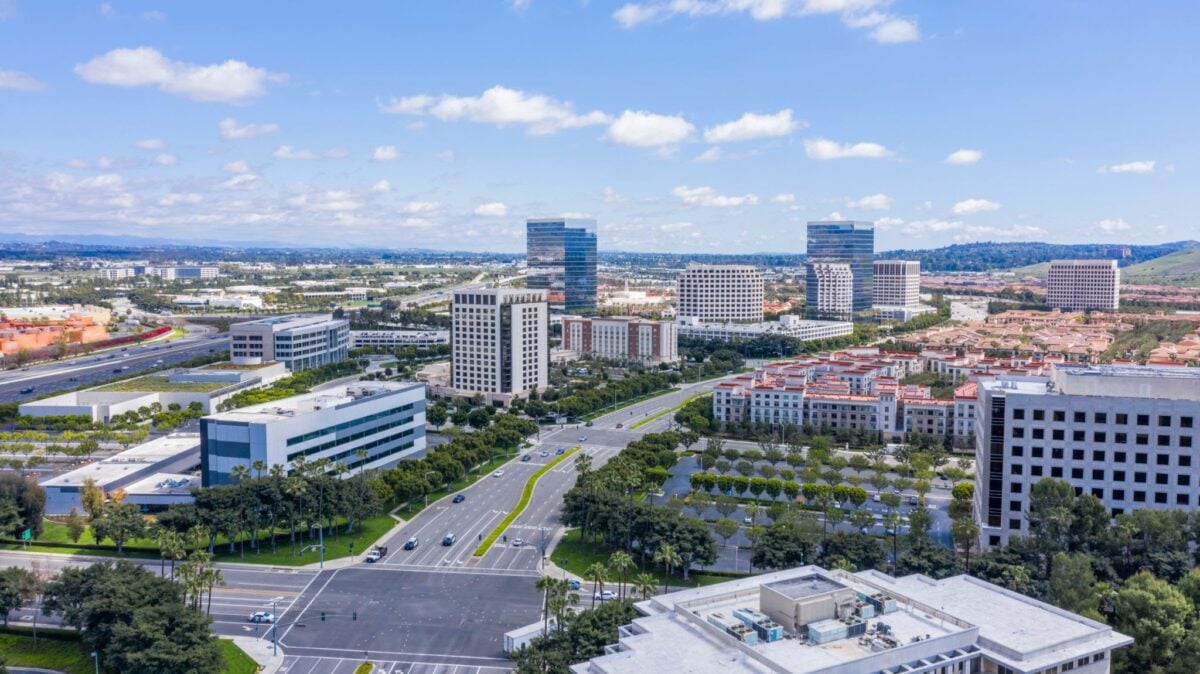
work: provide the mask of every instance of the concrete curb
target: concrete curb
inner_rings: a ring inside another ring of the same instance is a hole
[[[277,655],[272,654],[273,649],[269,637],[265,638],[256,637],[236,636],[229,639],[255,661],[259,666],[259,671],[263,674],[275,674],[281,666],[285,656],[283,647],[279,646]],[[265,634],[270,635],[269,631]]]

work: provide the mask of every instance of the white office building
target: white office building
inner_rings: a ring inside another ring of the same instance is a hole
[[[1116,260],[1056,260],[1051,262],[1047,278],[1047,302],[1050,307],[1068,310],[1093,310],[1116,311],[1119,305],[1120,271]]]
[[[677,316],[690,317],[706,322],[759,322],[763,320],[764,283],[762,275],[755,267],[744,265],[714,265],[691,264],[677,276]]]
[[[357,382],[352,384],[207,416],[201,419],[201,464],[203,485],[229,484],[234,466],[242,465],[249,469],[260,459],[267,466],[281,465],[290,471],[299,456],[310,464],[328,458],[332,468],[341,463],[354,472],[361,467],[367,469],[388,467],[425,448],[425,388],[423,384],[388,382]],[[362,459],[358,454],[361,449],[368,453]]]
[[[809,276],[816,285],[815,294],[817,315],[850,318],[853,314],[853,303],[854,277],[850,265],[846,263],[811,263]]]
[[[577,354],[649,363],[674,362],[679,359],[677,348],[677,328],[673,322],[648,320],[635,317],[591,318],[569,316],[563,318],[562,347]]]
[[[379,347],[386,348],[415,347],[421,349],[450,344],[450,330],[350,330],[351,349]]]
[[[194,433],[174,433],[136,446],[109,457],[49,478],[40,482],[46,493],[46,515],[65,515],[73,508],[82,514],[81,489],[90,478],[107,496],[119,491],[126,493],[125,501],[146,507],[191,501],[191,496],[186,486],[199,486],[200,479],[183,474],[192,470],[200,461],[200,436]],[[169,478],[183,493],[176,492],[166,499],[162,495],[152,496],[147,489],[137,486],[143,482],[159,483]]]
[[[981,520],[981,542],[985,547],[1005,543],[1012,536],[1027,533],[1026,513],[1031,486],[1046,477],[1066,481],[1080,493],[1096,495],[1114,515],[1136,509],[1193,510],[1200,508],[1200,473],[1195,458],[1200,432],[1200,369],[1174,366],[1099,366],[1057,366],[1048,377],[1003,376],[978,382],[978,397],[975,407],[976,466],[976,510]]]
[[[452,308],[452,339],[451,386],[458,391],[518,395],[545,388],[548,384],[549,351],[548,332],[549,311],[545,290],[488,288],[454,291]]]
[[[939,580],[920,575],[895,578],[876,571],[851,572],[806,566],[656,596],[634,605],[640,616],[617,630],[617,642],[604,648],[604,654],[570,668],[572,674],[635,674],[677,672],[698,674],[1041,674],[1070,671],[1074,674],[1108,674],[1114,650],[1131,645],[1134,640],[1101,623],[963,574]]]
[[[232,363],[250,365],[274,360],[282,362],[293,372],[347,360],[349,348],[349,320],[335,319],[329,314],[298,314],[251,321],[230,325]]]
[[[886,260],[876,260],[874,264],[873,302],[876,306],[917,307],[920,301],[920,261]]]
[[[777,321],[750,323],[726,322],[704,322],[697,318],[680,317],[676,322],[679,337],[726,341],[747,340],[762,336],[775,335],[791,337],[803,341],[814,341],[849,335],[853,333],[853,323],[846,321],[830,321],[808,320],[796,315],[781,315]]]
[[[219,267],[214,265],[208,266],[159,266],[138,265],[130,267],[103,268],[99,270],[100,277],[109,280],[117,280],[142,276],[147,276],[159,278],[165,281],[190,280],[211,280],[219,277]]]

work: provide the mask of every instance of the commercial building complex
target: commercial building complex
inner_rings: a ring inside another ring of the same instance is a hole
[[[405,347],[428,348],[441,345],[448,345],[450,341],[450,330],[350,330],[350,349],[375,347],[394,348]]]
[[[683,337],[723,341],[745,340],[767,335],[774,335],[790,337],[803,341],[814,341],[850,335],[853,331],[853,324],[849,322],[805,320],[795,315],[782,315],[776,321],[749,323],[725,322],[704,322],[697,318],[679,318],[676,322],[679,337]]]
[[[695,674],[978,674],[1040,674],[1071,671],[1087,674],[1108,674],[1114,650],[1133,644],[1133,640],[1106,625],[969,576],[956,576],[939,580],[919,575],[895,578],[873,570],[855,573],[808,566],[660,595],[634,605],[641,616],[618,629],[618,642],[606,647],[603,655],[571,667],[572,674],[642,674],[646,672],[689,672]]]
[[[351,470],[386,467],[425,448],[425,387],[421,384],[386,382],[358,382],[353,384],[203,417],[201,421],[201,465],[203,485],[232,483],[231,474],[235,466],[241,465],[249,469],[259,460],[267,466],[281,465],[290,471],[299,456],[309,464],[329,458],[331,470],[340,463]],[[367,456],[359,457],[360,450],[365,450]]]
[[[1172,366],[1142,366],[1120,365],[1078,366],[1062,365],[1043,376],[1003,376],[979,382],[975,413],[976,457],[976,510],[981,519],[981,542],[986,546],[1001,544],[1027,531],[1025,516],[1031,486],[1046,477],[1067,481],[1079,492],[1095,495],[1113,515],[1136,509],[1193,510],[1200,508],[1200,476],[1195,458],[1200,439],[1200,369]]]
[[[82,513],[81,493],[85,482],[90,479],[108,495],[119,490],[125,494],[124,502],[150,507],[190,501],[189,486],[199,486],[199,480],[184,474],[194,469],[200,461],[200,435],[193,433],[177,433],[147,442],[110,457],[44,480],[40,483],[46,492],[46,515],[60,515],[69,513],[72,508]]]
[[[705,265],[692,263],[679,274],[677,282],[677,316],[697,319],[704,322],[761,322],[763,318],[764,283],[762,275],[754,266],[740,265]]]
[[[810,318],[825,318],[845,320],[871,311],[873,300],[874,246],[874,229],[872,223],[845,221],[820,221],[807,223],[807,262],[806,297],[807,311]],[[816,267],[826,263],[847,264],[852,275],[852,292],[851,315],[820,311],[819,286]]]
[[[552,218],[527,220],[527,287],[544,290],[550,303],[570,311],[595,308],[597,304],[597,257],[596,222],[589,219]]]
[[[458,391],[518,395],[546,387],[548,383],[549,351],[548,328],[549,311],[544,290],[489,288],[455,291],[452,304],[452,337],[451,386]]]
[[[105,325],[94,321],[90,315],[72,314],[62,319],[40,320],[35,322],[16,320],[6,316],[0,320],[0,356],[10,359],[23,351],[31,353],[39,350],[53,348],[57,345],[87,344],[105,340],[110,337]]]
[[[219,274],[219,267],[214,265],[210,266],[152,266],[136,265],[138,266],[104,268],[98,269],[100,277],[109,280],[117,280],[142,276],[156,277],[166,281],[185,280],[205,280],[217,278]]]
[[[231,358],[234,364],[255,364],[270,361],[282,361],[289,370],[294,372],[345,360],[348,356],[349,344],[349,320],[335,319],[329,314],[297,314],[237,323],[230,326]]]
[[[1047,279],[1047,302],[1050,307],[1071,310],[1099,310],[1116,311],[1119,306],[1120,284],[1120,271],[1116,260],[1055,260],[1050,263]]]
[[[677,329],[675,323],[642,319],[633,317],[598,318],[565,317],[563,321],[562,348],[579,354],[649,363],[674,362],[678,360],[677,345]]]

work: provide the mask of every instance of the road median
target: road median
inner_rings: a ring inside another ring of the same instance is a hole
[[[516,506],[483,540],[473,553],[473,557],[483,557],[497,539],[523,512],[529,503],[537,483],[542,476],[580,450],[580,446],[575,446],[540,468],[527,480],[522,492],[521,498]]]

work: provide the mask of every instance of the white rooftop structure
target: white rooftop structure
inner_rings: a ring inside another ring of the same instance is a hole
[[[570,668],[574,674],[640,674],[644,672],[844,674],[906,674],[1009,671],[1018,674],[1029,674],[1070,663],[1070,668],[1089,674],[1108,673],[1111,650],[1132,644],[1132,639],[1104,625],[966,575],[939,580],[917,575],[897,579],[875,571],[852,573],[808,566],[662,595],[636,605],[643,617],[619,629],[619,643],[606,647],[606,654]]]
[[[144,443],[110,457],[45,480],[40,483],[47,493],[46,513],[51,514],[65,514],[73,507],[81,509],[80,491],[85,481],[90,478],[107,493],[120,489],[124,489],[156,473],[181,473],[200,463],[200,436],[196,433],[176,433]]]

